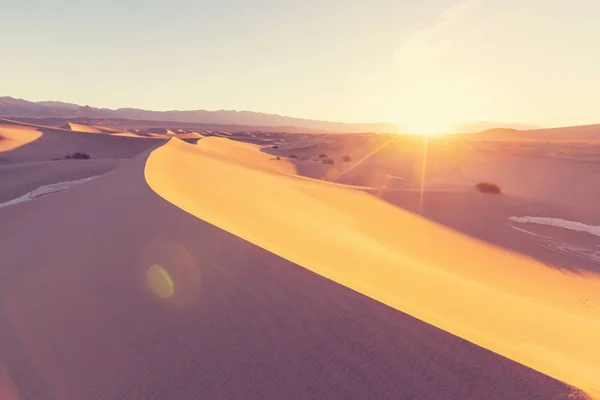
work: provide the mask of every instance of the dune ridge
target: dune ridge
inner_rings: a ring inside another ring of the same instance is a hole
[[[194,145],[174,139],[151,153],[145,166],[145,177],[148,184],[158,195],[191,214],[319,274],[465,339],[588,392],[595,397],[600,397],[600,348],[596,347],[600,331],[600,279],[595,276],[567,275],[527,258],[510,253],[457,233],[390,205],[366,193],[338,185],[274,173],[265,169],[250,168],[223,155],[230,144],[225,139],[207,138]],[[246,155],[246,162],[255,165],[262,154]]]
[[[572,390],[567,385],[472,344],[328,280],[193,216],[164,200],[148,187],[143,175],[148,151],[85,184],[0,210],[0,252],[3,256],[0,284],[0,343],[0,369],[0,391],[7,386],[21,398],[30,400],[119,398],[152,399],[233,398],[282,399],[456,399],[523,400],[571,399]],[[240,168],[260,172],[259,168],[248,168],[238,160],[231,163]],[[271,175],[287,176],[274,170]]]
[[[65,129],[42,126],[0,119],[0,164],[8,164],[41,161],[50,161],[64,158],[68,153],[83,152],[89,154],[92,159],[102,158],[106,159],[129,158],[161,142],[154,140],[142,140],[130,137],[122,137],[111,134],[102,134],[73,131]]]
[[[122,133],[123,131],[119,129],[112,128],[99,125],[93,125],[79,124],[71,122],[64,127],[73,131],[92,133],[107,134],[118,133]]]

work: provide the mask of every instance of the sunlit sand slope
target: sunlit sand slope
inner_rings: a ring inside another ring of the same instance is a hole
[[[461,339],[324,278],[187,213],[155,194],[144,180],[147,152],[92,180],[27,201],[0,208],[0,394],[9,400],[126,399],[155,400],[222,399],[278,400],[282,399],[515,400],[573,400],[569,386]],[[300,185],[284,171],[262,172],[257,163],[251,169],[238,162],[244,153],[248,159],[254,153],[236,147],[234,157],[224,157],[225,141],[219,151],[197,150],[200,146],[172,144],[153,155],[148,167],[174,169],[169,175],[185,175],[201,196],[218,203],[212,212],[221,216],[227,206],[236,218],[255,200],[266,201],[256,208],[272,207],[271,212],[257,214],[259,224],[290,241],[290,235],[306,229],[328,244],[339,241],[335,249],[323,251],[328,266],[340,269],[337,260],[344,260],[348,274],[358,272],[358,261],[337,250],[348,249],[346,240],[355,240],[351,245],[364,245],[351,216],[328,200],[316,184]],[[381,276],[390,263],[375,254],[364,275]],[[313,239],[301,246],[298,254],[318,258]],[[248,179],[237,182],[240,196],[227,198],[232,177]],[[329,216],[318,222],[312,218],[325,208]],[[203,167],[223,167],[198,174],[195,163]],[[329,195],[349,192],[334,186]],[[403,285],[409,298],[414,290],[407,285]],[[266,182],[281,183],[281,187],[264,186]],[[339,233],[339,226],[346,226],[348,233]],[[256,193],[265,188],[275,189],[269,193]],[[306,203],[308,210],[292,209]],[[419,286],[418,273],[412,281]],[[433,286],[428,295],[437,296]],[[430,271],[432,277],[444,274]]]
[[[73,131],[92,133],[108,134],[113,133],[119,133],[123,131],[121,130],[102,126],[98,125],[91,125],[72,123],[72,122],[67,124],[68,128]]]
[[[152,152],[146,165],[145,176],[150,187],[167,201],[200,218],[304,267],[452,333],[596,395],[600,394],[600,284],[598,277],[567,275],[530,260],[461,235],[383,202],[369,194],[336,184],[309,180],[248,167],[228,156],[225,147],[230,146],[237,155],[240,145],[214,138],[194,145],[175,140]],[[255,164],[254,156],[248,155],[249,163]]]
[[[172,137],[176,137],[182,139],[199,139],[203,137],[200,133],[196,132],[180,133],[176,133],[169,131],[170,133],[135,133],[131,132],[113,133],[110,135],[113,136],[131,137],[140,138],[165,139],[169,139]]]
[[[30,127],[17,125],[0,124],[0,152],[5,152],[14,150],[38,139],[42,136],[42,132]]]

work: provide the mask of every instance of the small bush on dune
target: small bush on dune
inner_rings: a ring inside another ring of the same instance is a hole
[[[289,156],[289,158],[294,159],[298,159],[298,156],[297,155],[293,155],[293,154]]]
[[[330,158],[327,158],[323,160],[324,165],[325,164],[329,164],[333,165],[334,164],[334,160]]]
[[[342,161],[345,162],[349,162],[351,161],[351,157],[349,155],[345,155],[342,157]]]
[[[474,186],[478,189],[477,190],[483,193],[487,193],[500,194],[501,190],[499,186],[493,183],[487,182],[479,182]]]
[[[282,159],[278,156],[277,155],[276,160],[280,160]]]
[[[275,145],[273,145],[272,148],[275,149],[279,149],[279,146]]]
[[[319,155],[319,158],[328,158],[328,155],[324,153],[323,153]]]
[[[86,153],[78,152],[75,153],[66,155],[65,158],[66,159],[89,159],[90,157],[90,155]]]

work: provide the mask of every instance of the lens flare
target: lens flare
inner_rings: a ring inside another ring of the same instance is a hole
[[[378,147],[354,163],[347,169],[344,171],[339,173],[337,177],[332,182],[338,182],[340,178],[357,167],[364,162],[370,158],[374,155],[382,150],[393,142],[399,138],[396,136],[391,136],[388,140]]]
[[[419,202],[419,214],[422,215],[423,213],[424,188],[426,178],[427,162],[428,147],[429,141],[429,137],[425,135],[424,140],[424,144],[423,159],[421,169],[420,189]]]
[[[175,290],[172,278],[169,274],[164,268],[156,264],[152,264],[148,269],[146,273],[146,283],[150,290],[161,299],[165,299],[170,297],[174,295]]]

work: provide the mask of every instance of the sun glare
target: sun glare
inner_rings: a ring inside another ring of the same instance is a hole
[[[402,88],[401,93],[394,105],[396,118],[401,124],[403,132],[427,136],[434,136],[452,133],[456,125],[460,122],[471,120],[477,116],[476,109],[468,95],[458,87],[448,82],[440,81],[427,81],[425,82],[415,82],[408,86]]]
[[[460,105],[452,104],[450,99],[441,99],[439,96],[435,99],[430,101],[414,102],[406,109],[408,111],[404,117],[404,128],[406,133],[416,134],[426,136],[436,136],[451,133],[454,126],[458,123],[456,115],[463,114]]]
[[[436,136],[451,133],[453,123],[445,122],[443,120],[439,120],[434,116],[430,116],[428,120],[417,121],[405,123],[407,133],[425,136]]]

